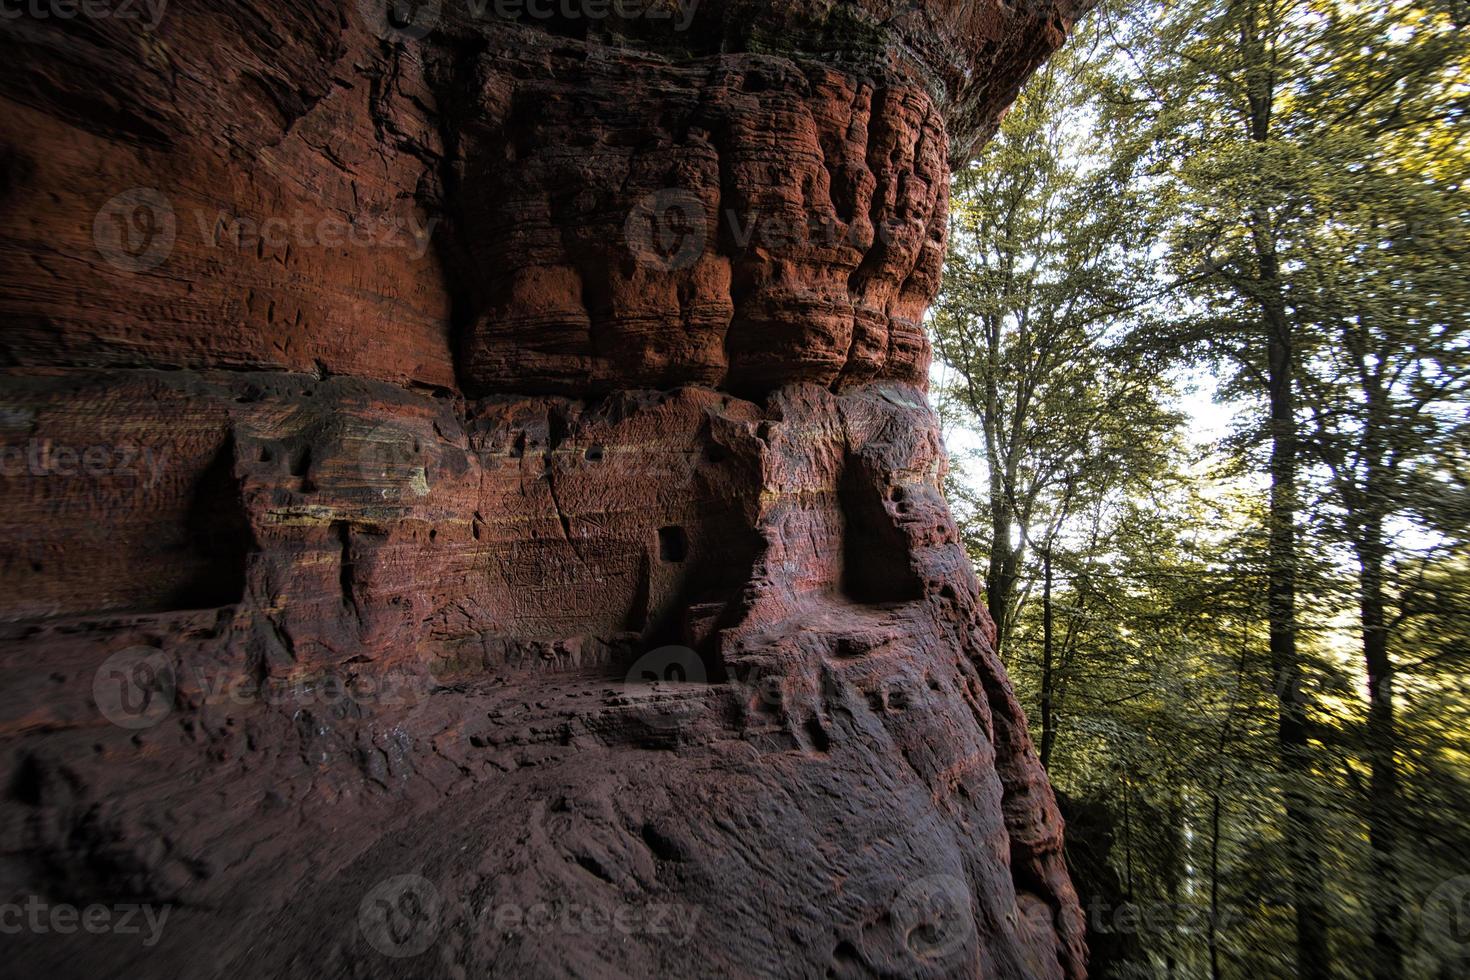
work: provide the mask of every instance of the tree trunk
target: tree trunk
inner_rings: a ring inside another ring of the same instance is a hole
[[[1012,545],[1012,523],[1003,492],[999,497],[992,493],[992,528],[990,553],[986,579],[986,602],[996,626],[996,653],[1003,657],[1008,651],[1011,620],[1010,614],[1016,585],[1015,550]]]
[[[1207,943],[1210,961],[1210,972],[1211,980],[1220,980],[1218,925],[1219,911],[1219,855],[1221,812],[1221,793],[1218,783],[1212,798],[1210,849],[1210,910],[1207,928]]]
[[[1296,976],[1302,980],[1328,980],[1332,975],[1327,933],[1328,929],[1317,822],[1308,788],[1313,778],[1300,662],[1296,642],[1296,546],[1298,435],[1293,374],[1294,350],[1271,214],[1263,205],[1253,206],[1250,227],[1257,266],[1255,297],[1261,309],[1267,344],[1267,379],[1271,444],[1268,552],[1268,602],[1269,648],[1276,680],[1278,724],[1277,747],[1284,777],[1285,834],[1296,919]],[[1252,4],[1247,6],[1241,21],[1241,45],[1251,62],[1246,74],[1250,141],[1259,145],[1270,143],[1275,84]]]
[[[1043,768],[1047,767],[1054,742],[1053,701],[1054,674],[1053,663],[1052,550],[1049,542],[1043,554],[1044,575],[1043,588],[1043,646],[1040,703],[1040,723],[1041,727],[1039,759]]]
[[[1366,507],[1374,512],[1359,524],[1356,547],[1360,568],[1360,608],[1362,639],[1368,687],[1367,743],[1371,771],[1369,791],[1368,822],[1374,884],[1370,899],[1375,980],[1399,980],[1403,975],[1403,954],[1400,940],[1401,892],[1396,856],[1399,797],[1393,693],[1393,668],[1389,652],[1384,579],[1385,549],[1382,512],[1383,500],[1374,454],[1369,452]]]
[[[1130,903],[1134,897],[1133,863],[1132,857],[1133,851],[1131,812],[1131,782],[1127,776],[1125,768],[1124,783],[1124,827],[1125,849],[1125,897]],[[1129,764],[1129,760],[1125,760],[1125,766]]]
[[[997,431],[1000,398],[995,378],[995,369],[987,369],[985,384],[985,410],[982,417],[986,449],[991,521],[990,553],[985,583],[986,602],[996,627],[996,654],[1005,662],[1011,623],[1011,611],[1018,570],[1018,555],[1013,540],[1015,518],[1005,476],[1007,461],[1003,458]],[[989,355],[992,362],[999,353],[994,349],[999,342],[993,331],[987,331],[991,346]]]
[[[1267,302],[1268,370],[1271,431],[1268,597],[1269,645],[1277,685],[1278,751],[1286,780],[1284,804],[1297,933],[1297,976],[1303,980],[1327,980],[1332,975],[1327,938],[1327,922],[1317,824],[1308,787],[1313,777],[1300,663],[1296,641],[1296,495],[1297,439],[1292,372],[1292,343],[1283,310]],[[1274,251],[1261,256],[1263,278],[1277,283]]]

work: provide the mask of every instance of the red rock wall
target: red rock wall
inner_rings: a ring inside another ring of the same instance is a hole
[[[119,3],[68,16],[44,5],[0,26],[6,123],[0,150],[0,493],[0,645],[4,855],[0,904],[144,905],[169,911],[153,944],[113,931],[24,930],[6,945],[29,972],[59,975],[601,975],[1082,977],[1081,916],[1060,854],[1061,822],[1001,667],[973,573],[939,491],[945,457],[923,392],[930,357],[921,318],[940,281],[949,167],[987,133],[1028,72],[1061,41],[1075,10],[1040,5],[746,2],[604,4],[426,3],[411,22],[364,4],[170,3],[165,10]]]

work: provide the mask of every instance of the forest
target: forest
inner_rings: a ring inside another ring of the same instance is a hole
[[[1465,184],[1470,172],[1470,12],[1459,0],[1193,0],[1103,2],[1026,88],[978,159],[955,175],[943,291],[931,315],[934,391],[951,457],[947,488],[998,628],[999,645],[1068,823],[1068,862],[1087,917],[1094,977],[1452,978],[1470,976],[1470,255]]]

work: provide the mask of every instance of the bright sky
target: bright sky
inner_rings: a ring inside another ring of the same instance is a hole
[[[1220,404],[1216,399],[1218,386],[1212,375],[1202,369],[1190,369],[1179,374],[1181,394],[1176,404],[1190,418],[1185,435],[1193,445],[1204,447],[1219,441],[1231,431],[1233,419],[1245,406],[1238,402]],[[948,424],[942,432],[946,448],[956,464],[963,455],[983,449],[983,439],[977,427]],[[931,405],[938,406],[932,393],[947,381],[949,369],[937,358],[930,370]]]

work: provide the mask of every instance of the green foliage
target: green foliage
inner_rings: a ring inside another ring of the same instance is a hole
[[[1107,815],[1110,847],[1076,842],[1109,862],[1130,900],[1213,912],[1139,932],[1128,962],[1108,963],[1104,976],[1292,977],[1300,965],[1299,867],[1287,857],[1306,834],[1319,856],[1330,962],[1315,967],[1330,977],[1451,977],[1470,965],[1421,927],[1420,904],[1445,880],[1470,871],[1470,442],[1470,240],[1464,184],[1470,165],[1470,55],[1463,8],[1436,4],[1193,0],[1104,5],[1030,85],[979,159],[956,175],[949,264],[931,325],[940,362],[935,393],[955,456],[950,493],[1000,627],[1001,648],[1060,790]],[[1273,511],[1268,507],[1267,450],[1285,444],[1295,458],[1295,634],[1309,755],[1303,769],[1284,768],[1279,743],[1282,691],[1267,642]],[[1209,372],[1221,397],[1243,407],[1235,435],[1216,446],[1199,446],[1179,411],[1185,372]],[[1267,423],[1271,377],[1290,378],[1292,441]],[[1267,363],[1270,331],[1285,339],[1289,373]],[[1290,818],[1293,792],[1309,806]]]
[[[1163,406],[1164,382],[1153,352],[1126,349],[1119,341],[1129,324],[1139,325],[1148,264],[1137,218],[1141,210],[1119,154],[1101,145],[1107,134],[1085,122],[1088,65],[1081,55],[1063,54],[1040,72],[978,160],[957,175],[951,218],[950,255],[931,323],[940,359],[952,371],[939,388],[941,416],[954,421],[977,420],[982,449],[957,463],[976,462],[988,492],[976,499],[955,479],[955,498],[976,504],[971,545],[989,557],[988,586],[1004,649],[1025,594],[1014,587],[1027,556],[1035,547],[1058,548],[1060,531],[1074,515],[1102,510],[1119,487],[1143,479],[1156,468],[1180,419]]]

